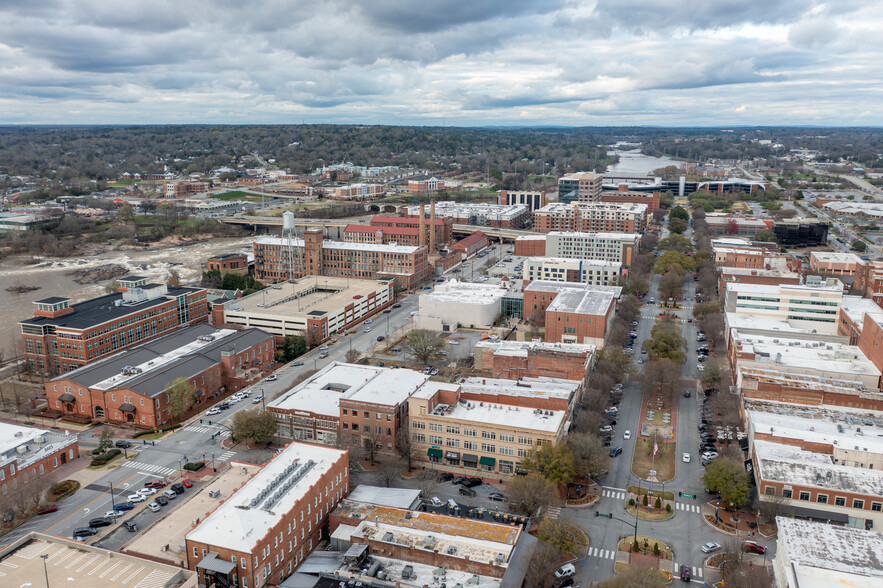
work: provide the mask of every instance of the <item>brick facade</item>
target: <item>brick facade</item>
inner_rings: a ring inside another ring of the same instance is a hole
[[[646,204],[648,207],[647,212],[650,216],[656,209],[660,208],[660,192],[645,193],[641,192],[627,192],[627,186],[623,186],[619,191],[602,191],[600,197],[600,202],[619,203],[629,203]]]

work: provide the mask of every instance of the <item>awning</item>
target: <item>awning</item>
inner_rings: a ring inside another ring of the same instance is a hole
[[[484,456],[480,456],[479,463],[486,466],[493,467],[495,464],[495,458],[488,457]]]
[[[136,408],[134,405],[126,403],[127,404],[122,404],[118,409],[124,412],[136,412]]]
[[[76,398],[72,395],[68,393],[65,393],[59,397],[59,400],[63,402],[72,402],[76,400]]]
[[[196,568],[227,575],[235,569],[236,564],[230,561],[218,559],[218,554],[215,552],[210,552],[197,564]]]
[[[459,452],[455,452],[449,451],[445,454],[446,459],[457,460],[459,461],[460,457],[460,456]]]
[[[430,457],[440,458],[444,455],[443,454],[442,450],[437,448],[429,448],[427,454]]]
[[[797,506],[793,506],[792,509],[794,516],[803,517],[819,520],[830,521],[841,523],[848,523],[849,519],[847,514],[817,509],[808,508]]]
[[[470,463],[476,463],[478,462],[478,458],[476,455],[470,454],[463,454],[461,459],[465,462]]]

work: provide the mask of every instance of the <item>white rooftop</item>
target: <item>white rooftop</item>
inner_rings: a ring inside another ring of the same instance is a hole
[[[806,295],[811,292],[826,291],[834,293],[843,292],[843,284],[839,279],[833,278],[829,278],[819,285],[801,284],[797,285],[793,284],[774,284],[770,285],[762,284],[751,284],[736,282],[728,282],[726,285],[727,290],[739,293],[756,293],[776,295]]]
[[[727,326],[731,329],[743,329],[741,330],[753,329],[771,331],[781,331],[787,333],[811,333],[810,329],[794,326],[787,320],[774,317],[762,317],[746,314],[727,312],[725,316]]]
[[[512,218],[528,213],[528,207],[520,204],[506,205],[487,203],[474,203],[450,201],[436,201],[435,210],[436,217],[458,217],[476,215],[492,218]],[[420,216],[420,205],[406,206],[407,214]]]
[[[372,366],[335,362],[330,364],[303,382],[279,396],[276,400],[267,404],[269,408],[309,412],[339,418],[339,401],[344,398],[355,401],[396,407],[428,380],[428,376],[414,370],[385,368]]]
[[[617,269],[621,268],[621,264],[616,262],[598,259],[587,259],[573,258],[555,257],[535,256],[525,258],[526,263],[539,264],[547,266],[571,264],[594,268],[606,268]]]
[[[831,456],[803,450],[797,447],[764,441],[754,440],[754,451],[761,479],[791,485],[804,486],[874,496],[883,496],[883,471],[838,464],[834,464]]]
[[[522,289],[525,291],[556,292],[562,293],[570,291],[581,292],[591,292],[610,293],[614,298],[619,298],[622,291],[622,287],[616,286],[594,285],[581,282],[565,282],[549,280],[534,280]]]
[[[315,445],[293,442],[278,454],[241,488],[235,492],[202,521],[198,526],[185,536],[189,540],[241,552],[251,552],[256,544],[293,508],[336,462],[346,459],[346,451]],[[277,501],[272,502],[278,487],[282,492]],[[295,480],[286,490],[283,486],[291,480]],[[285,476],[276,484],[272,483],[280,476]],[[267,489],[271,489],[267,495],[261,496]]]
[[[356,250],[408,254],[416,252],[420,247],[389,244],[359,243],[323,240],[323,249]],[[255,244],[276,245],[282,247],[289,247],[289,239],[270,236],[263,236],[256,239]],[[292,247],[304,247],[304,241],[300,238],[292,238],[290,241]]]
[[[560,292],[547,307],[547,312],[563,312],[590,315],[604,315],[619,295],[609,291],[603,291],[588,289],[583,291],[573,290]],[[616,288],[621,291],[621,287],[607,287]]]
[[[786,517],[777,517],[778,543],[787,563],[791,563],[798,575],[797,584],[802,588],[828,588],[832,586],[883,586],[883,534],[873,531]],[[863,577],[864,579],[836,577],[829,577],[820,582],[814,580],[820,579],[817,574],[803,572],[804,567]]]
[[[358,484],[347,497],[349,500],[396,508],[409,509],[418,501],[420,493],[420,489],[396,488],[391,488]]]
[[[835,252],[813,251],[810,256],[822,262],[854,263],[860,264],[862,261],[858,255],[847,252]]]
[[[581,382],[572,380],[548,377],[524,377],[518,380],[478,377],[468,377],[460,380],[461,393],[488,394],[496,394],[510,396],[570,399],[581,386]],[[585,345],[581,347],[594,347]]]
[[[489,348],[494,350],[495,354],[526,357],[531,350],[540,351],[550,351],[563,354],[569,354],[580,355],[587,354],[590,359],[594,353],[597,346],[587,344],[567,343],[557,343],[538,341],[505,341],[503,340],[493,341],[486,339],[475,344],[475,348]]]
[[[549,236],[563,237],[577,239],[587,239],[610,240],[625,242],[635,242],[640,239],[640,234],[635,233],[613,232],[588,232],[552,231],[546,234]]]
[[[441,416],[448,417],[461,421],[497,425],[505,423],[507,427],[553,433],[557,432],[566,421],[567,411],[549,410],[542,410],[487,402],[462,400],[454,405]]]
[[[849,450],[859,447],[861,451],[883,455],[883,436],[883,428],[872,425],[838,423],[831,419],[813,418],[777,412],[751,410],[747,412],[751,425],[756,433],[766,434],[816,443],[836,446],[840,449]]]
[[[437,571],[439,567],[411,562],[411,561],[378,557],[372,554],[372,558],[380,562],[383,569],[387,571],[389,578],[394,578],[397,585],[418,587],[435,586],[438,579]],[[502,579],[483,575],[475,575],[470,572],[461,571],[445,568],[446,584],[453,586],[459,585],[471,588],[499,588]],[[407,580],[401,579],[404,566],[411,566],[413,577]]]
[[[29,443],[41,436],[45,435],[47,431],[39,429],[0,422],[0,456],[4,456],[10,452],[15,452],[16,448],[22,444]]]
[[[153,357],[147,361],[129,367],[135,368],[125,373],[117,373],[88,387],[99,390],[118,389],[124,387],[127,380],[141,377],[145,374],[160,369],[181,358],[196,352],[200,349],[223,339],[236,333],[236,330],[228,329],[219,329],[205,338],[197,338],[175,349],[171,349],[158,357]]]
[[[861,330],[865,314],[870,314],[879,323],[883,318],[883,309],[872,300],[858,296],[843,295],[840,306],[842,312],[847,315],[852,322]]]
[[[508,291],[508,286],[500,283],[478,283],[468,282],[452,279],[435,286],[434,290],[420,295],[420,300],[425,301],[474,304],[490,304],[499,301]]]
[[[529,240],[541,240],[546,241],[546,234],[537,234],[535,235],[522,235],[516,238],[516,240],[528,241]]]
[[[870,375],[880,378],[881,371],[870,361],[858,347],[834,342],[802,340],[803,339],[753,334],[743,334],[731,329],[731,335],[735,345],[741,345],[741,353],[755,353],[754,360],[737,360],[771,364],[795,368],[854,375]]]

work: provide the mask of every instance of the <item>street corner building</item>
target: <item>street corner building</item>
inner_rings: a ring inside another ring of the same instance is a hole
[[[328,516],[349,491],[347,451],[301,443],[291,443],[200,522],[186,537],[187,568],[198,572],[200,585],[234,586],[249,588],[280,584],[308,556],[327,532]]]
[[[0,496],[6,497],[9,493],[21,489],[26,490],[29,483],[53,472],[67,463],[79,457],[78,439],[76,435],[5,423],[0,423]]]
[[[275,336],[258,329],[236,331],[203,324],[187,328],[122,352],[53,379],[45,384],[49,410],[67,418],[84,422],[127,423],[138,427],[153,428],[172,422],[176,417],[170,410],[170,388],[176,380],[182,379],[187,383],[192,403],[179,418],[183,418],[215,401],[219,397],[241,389],[260,377],[275,361]]]

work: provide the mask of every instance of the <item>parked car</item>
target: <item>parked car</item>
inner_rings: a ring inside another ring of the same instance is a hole
[[[144,486],[146,488],[162,488],[166,486],[167,482],[163,480],[153,480],[145,483]]]
[[[146,497],[157,493],[157,489],[152,487],[145,487],[145,488],[138,490],[137,493],[142,495]]]
[[[691,397],[691,391],[685,389],[683,393],[684,397],[689,398]]]
[[[609,454],[611,458],[615,457],[621,454],[622,452],[622,447],[620,446],[616,446],[618,447],[611,448]]]
[[[173,500],[177,497],[177,493],[175,491],[171,490],[166,490],[163,492],[163,496],[169,500]]]
[[[58,507],[53,505],[49,506],[46,506],[38,510],[36,514],[41,515],[47,514],[58,511]]]
[[[434,506],[436,507],[440,507],[444,504],[443,503],[438,497],[434,496],[430,499],[430,503]]]
[[[130,448],[134,445],[132,443],[126,440],[120,440],[115,443],[115,447],[120,448]]]
[[[150,502],[147,506],[147,508],[151,510],[153,512],[158,512],[161,510],[161,506],[156,502]]]
[[[461,485],[459,489],[459,494],[472,497],[476,496],[476,491],[469,487]]]
[[[453,484],[457,485],[461,484],[467,480],[468,478],[460,476],[456,477],[452,480]]]
[[[491,492],[488,496],[489,499],[495,501],[504,501],[505,497],[502,493],[498,492]]]
[[[157,497],[154,500],[162,506],[164,506],[168,505],[168,500],[165,496],[161,495]]]
[[[575,568],[573,564],[566,564],[556,570],[555,574],[556,578],[563,578],[575,575]]]
[[[453,480],[454,478],[453,474],[446,472],[439,472],[437,475],[437,479],[441,482],[445,482]]]
[[[81,527],[77,528],[73,531],[73,535],[74,539],[88,537],[97,534],[97,529],[90,527]]]
[[[124,516],[125,515],[121,512],[112,510],[110,511],[106,511],[105,515],[104,516],[105,518],[109,518],[113,520]]]
[[[177,494],[181,494],[185,492],[185,487],[180,483],[176,483],[171,485],[170,490],[174,491]],[[192,487],[192,481],[190,484],[191,484]]]
[[[481,485],[483,483],[480,478],[470,477],[465,480],[461,485],[466,487],[471,488]]]
[[[254,398],[253,400],[253,404],[259,404],[263,401],[264,397],[262,393]]]
[[[137,493],[135,493],[127,496],[127,500],[132,503],[134,503],[141,502],[146,500],[146,498],[143,494]]]
[[[377,339],[378,342],[384,341],[385,340],[385,336],[378,336]]]
[[[114,520],[106,517],[98,517],[90,520],[88,527],[98,528],[102,527],[109,526],[113,524]]]
[[[601,433],[604,433],[612,431],[612,426],[608,425],[607,425],[600,427],[600,429],[599,429]]]
[[[272,374],[266,378],[266,381],[275,381],[278,379],[276,374]]]
[[[400,308],[402,305],[399,303],[395,303],[397,304],[394,304],[392,308]]]
[[[743,550],[750,553],[760,554],[761,555],[765,554],[766,548],[752,541],[743,541],[742,546]]]
[[[193,486],[193,482],[189,479],[183,479],[181,483],[185,488],[190,488]],[[174,485],[172,487],[174,490]]]
[[[222,409],[223,408],[217,407],[213,407],[204,414],[207,416],[211,416],[216,415],[221,413]]]
[[[713,542],[708,542],[701,546],[701,550],[705,553],[710,553],[717,550],[721,547],[719,543]]]
[[[129,532],[135,532],[139,529],[137,525],[134,521],[130,520],[127,520],[123,523],[125,527]]]

